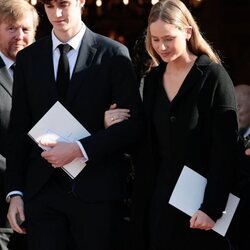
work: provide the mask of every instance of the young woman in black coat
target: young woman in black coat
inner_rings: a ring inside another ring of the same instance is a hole
[[[162,0],[153,6],[149,15],[146,39],[146,48],[155,65],[149,72],[144,80],[143,98],[147,136],[140,149],[135,162],[134,213],[134,218],[132,224],[135,228],[134,244],[141,249],[162,250],[222,250],[230,249],[228,240],[211,229],[222,215],[226,205],[229,194],[232,190],[237,173],[237,154],[237,123],[236,104],[233,84],[228,74],[222,65],[219,57],[201,35],[197,24],[186,6],[180,0]],[[205,177],[207,182],[202,202],[195,213],[190,217],[168,203],[184,164]],[[123,119],[130,119],[124,113],[124,109],[111,109],[105,113],[105,123],[110,127]]]

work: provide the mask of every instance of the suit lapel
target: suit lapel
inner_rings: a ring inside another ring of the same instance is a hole
[[[1,57],[0,58],[0,85],[4,86],[3,87],[10,96],[12,95],[12,86],[13,80],[8,71],[8,70],[5,65]]]
[[[87,84],[89,84],[84,81],[84,76],[86,71],[90,66],[97,50],[96,45],[95,36],[93,32],[92,32],[87,28],[83,38],[82,41],[75,66],[70,83],[69,89],[67,97],[66,103],[68,103],[74,100],[75,96],[81,88]]]
[[[44,74],[39,78],[38,82],[37,87],[43,96],[49,101],[49,105],[54,104],[58,99],[57,89],[56,86],[54,72],[53,60],[52,41],[51,36],[49,36],[46,41],[46,42],[40,44],[42,44],[40,58],[38,59],[41,63],[40,67],[43,67],[44,71]],[[42,69],[38,69],[39,73]]]

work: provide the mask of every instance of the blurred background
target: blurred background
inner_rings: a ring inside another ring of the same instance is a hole
[[[204,36],[213,46],[222,58],[224,67],[226,68],[235,85],[242,84],[250,84],[250,0],[182,0],[188,7],[195,18]],[[158,0],[86,0],[82,18],[86,25],[94,31],[110,37],[123,43],[132,51],[135,42],[143,32],[147,25],[147,17],[152,6]],[[38,9],[41,19],[37,34],[37,39],[48,34],[51,30],[51,26],[48,21],[44,12],[43,6],[37,4],[37,0],[29,0]]]

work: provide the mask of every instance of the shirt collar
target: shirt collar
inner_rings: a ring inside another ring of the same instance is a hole
[[[67,43],[68,44],[75,50],[78,50],[81,44],[81,42],[86,30],[86,26],[82,21],[82,26],[80,30],[74,37],[70,39]],[[53,51],[55,51],[55,49],[56,49],[58,45],[62,44],[62,43],[55,35],[52,29],[52,39],[53,47]]]
[[[13,63],[16,63],[14,61],[7,57],[0,51],[0,55],[3,60],[5,65],[7,68],[8,69],[11,67]]]
[[[250,136],[250,125],[246,130],[244,134],[244,137],[248,136],[249,134]]]

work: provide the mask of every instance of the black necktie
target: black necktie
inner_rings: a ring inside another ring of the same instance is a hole
[[[10,68],[13,72],[14,74],[15,68],[15,63],[13,63],[10,67]]]
[[[71,49],[71,46],[67,44],[60,44],[58,47],[60,51],[60,56],[58,66],[57,77],[56,82],[58,91],[58,95],[59,101],[63,103],[65,99],[67,92],[69,84],[70,76],[70,71],[68,59],[67,54]]]

